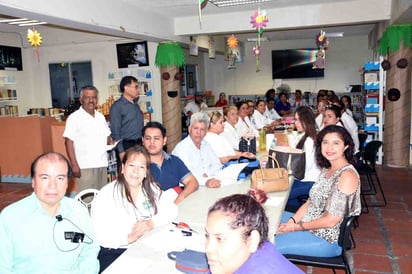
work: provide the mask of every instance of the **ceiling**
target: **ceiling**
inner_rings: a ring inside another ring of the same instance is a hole
[[[137,12],[153,11],[162,16],[175,18],[199,16],[198,4],[198,0],[118,0],[118,5],[125,4],[132,6],[136,6]],[[319,32],[320,27],[316,26],[310,28],[299,28],[279,30],[266,29],[263,35],[272,40],[313,39],[314,35]],[[370,22],[358,24],[345,24],[341,22],[335,26],[322,26],[322,29],[327,33],[344,32],[345,36],[364,35],[368,35],[373,28],[376,22]],[[230,16],[240,12],[250,12],[251,16],[257,9],[258,4],[242,5],[234,7],[219,8],[208,2],[201,12],[203,17],[222,14],[227,14]],[[87,41],[87,37],[97,40],[107,40],[116,35],[110,33],[110,37],[96,33],[101,33],[101,30],[92,35],[90,27],[86,32],[79,27],[62,24],[52,24],[36,26],[39,31],[44,31],[48,30],[53,31],[57,30],[62,31],[80,31],[85,32],[84,39],[81,34],[78,39]],[[290,8],[297,6],[301,6],[308,5],[308,0],[273,0],[269,2],[260,3],[260,9]],[[23,28],[0,23],[0,32],[18,32],[24,35],[27,30],[27,26]],[[344,3],[350,5],[353,0],[310,0],[310,5],[316,4],[335,3]],[[410,7],[401,17],[397,23],[408,23],[412,22],[412,8]],[[68,43],[63,39],[69,39],[74,35],[64,35],[59,38],[64,43]],[[10,16],[6,14],[1,14],[0,10],[0,18],[9,18]],[[220,31],[219,35],[232,34],[232,32],[224,33],[224,29]],[[69,41],[72,43],[80,43],[84,41]],[[51,41],[44,41],[45,46]],[[29,18],[33,20],[38,18]],[[250,30],[251,34],[254,30]]]

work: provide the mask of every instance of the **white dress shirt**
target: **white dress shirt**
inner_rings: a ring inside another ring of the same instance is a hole
[[[199,150],[196,146],[189,135],[184,139],[178,143],[172,152],[172,154],[180,158],[196,178],[200,185],[205,185],[207,180],[214,175],[223,167],[219,159],[207,141],[202,140]]]

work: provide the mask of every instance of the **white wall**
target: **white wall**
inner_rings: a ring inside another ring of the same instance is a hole
[[[47,108],[51,107],[51,94],[48,63],[52,63],[86,61],[91,61],[92,65],[93,83],[99,91],[99,104],[104,103],[108,97],[108,87],[114,84],[113,81],[108,80],[108,73],[118,70],[116,50],[116,43],[121,43],[130,42],[130,40],[117,40],[115,41],[86,43],[78,44],[70,44],[57,46],[43,47],[39,47],[40,59],[39,63],[36,58],[35,49],[31,47],[22,48],[23,62],[23,71],[0,71],[0,75],[12,75],[16,77],[17,83],[16,87],[18,98],[19,114],[24,116],[30,108]],[[161,121],[161,95],[159,70],[155,67],[154,63],[157,47],[157,43],[148,42],[148,47],[150,68],[152,72],[153,82],[153,103],[154,113],[152,118]],[[6,45],[20,47],[19,40],[7,38],[10,42]],[[0,34],[0,40],[3,42],[3,34]]]
[[[213,91],[216,96],[219,92],[223,91],[230,95],[251,94],[264,94],[269,88],[278,86],[282,83],[286,83],[290,85],[293,91],[299,89],[306,91],[316,92],[320,89],[331,89],[337,92],[344,92],[347,85],[354,84],[360,84],[361,79],[359,69],[368,61],[370,61],[373,55],[372,51],[368,49],[368,38],[361,36],[352,36],[354,37],[330,38],[330,47],[326,54],[326,64],[325,77],[322,79],[302,79],[272,80],[272,70],[271,51],[278,49],[285,49],[315,47],[315,40],[278,41],[262,42],[262,54],[260,57],[260,72],[256,72],[255,59],[251,52],[254,45],[252,42],[244,42],[245,48],[245,54],[243,63],[236,63],[236,69],[227,69],[228,64],[221,55],[217,55],[215,59],[209,59],[205,53],[204,58],[205,65],[204,74],[206,81],[204,89]],[[240,42],[243,37],[239,37]]]
[[[352,84],[360,84],[360,74],[358,70],[366,62],[372,59],[372,52],[368,48],[367,37],[356,36],[330,39],[330,48],[326,55],[326,65],[325,78],[316,80],[311,79],[281,80],[272,81],[271,56],[271,50],[278,49],[314,47],[314,40],[274,41],[262,43],[262,52],[260,63],[261,72],[256,72],[255,59],[251,53],[254,43],[245,42],[245,54],[243,63],[236,64],[236,69],[227,70],[227,64],[222,55],[216,55],[216,59],[209,59],[207,53],[199,52],[199,57],[187,56],[186,63],[191,64],[199,64],[200,90],[212,90],[215,95],[224,90],[228,95],[251,94],[264,94],[266,90],[283,82],[289,84],[293,90],[297,89],[314,92],[321,88],[332,89],[338,92],[343,92],[346,86]],[[0,75],[9,74],[16,74],[17,82],[16,88],[19,98],[19,114],[25,114],[30,108],[45,107],[51,107],[51,98],[48,63],[69,62],[90,60],[92,62],[93,84],[100,90],[100,104],[108,98],[108,86],[114,83],[108,80],[107,74],[117,69],[116,44],[131,41],[119,40],[103,42],[97,42],[45,47],[40,47],[40,62],[36,61],[35,50],[31,47],[23,48],[23,72],[0,71]],[[154,65],[157,43],[149,43],[149,61],[153,76],[153,105],[155,112],[152,119],[161,121],[161,95],[159,70]],[[16,35],[0,34],[1,43],[12,46],[20,46],[20,41]]]

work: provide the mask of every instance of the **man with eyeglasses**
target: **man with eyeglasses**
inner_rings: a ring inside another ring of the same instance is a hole
[[[118,154],[118,166],[120,163],[123,158],[125,151],[129,148],[137,144],[141,144],[141,136],[144,123],[143,122],[143,114],[138,104],[139,88],[138,80],[132,76],[124,76],[120,82],[120,90],[122,95],[118,100],[114,102],[110,110],[110,120],[111,136],[114,141],[120,141],[116,147]]]
[[[98,99],[98,90],[93,86],[86,86],[81,88],[80,97],[81,107],[70,115],[66,121],[64,134],[66,151],[69,158],[72,170],[77,183],[79,192],[88,188],[101,189],[107,182],[107,169],[108,163],[106,147],[112,142],[110,136],[111,132],[107,124],[105,117],[101,113],[96,110]]]

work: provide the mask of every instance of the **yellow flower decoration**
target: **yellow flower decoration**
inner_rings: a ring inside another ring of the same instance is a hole
[[[228,47],[232,49],[235,49],[238,45],[238,39],[233,35],[232,35],[228,38],[227,43]]]
[[[31,45],[36,47],[40,46],[42,42],[42,38],[40,34],[37,30],[34,30],[28,29],[28,33],[27,36],[28,40]]]

